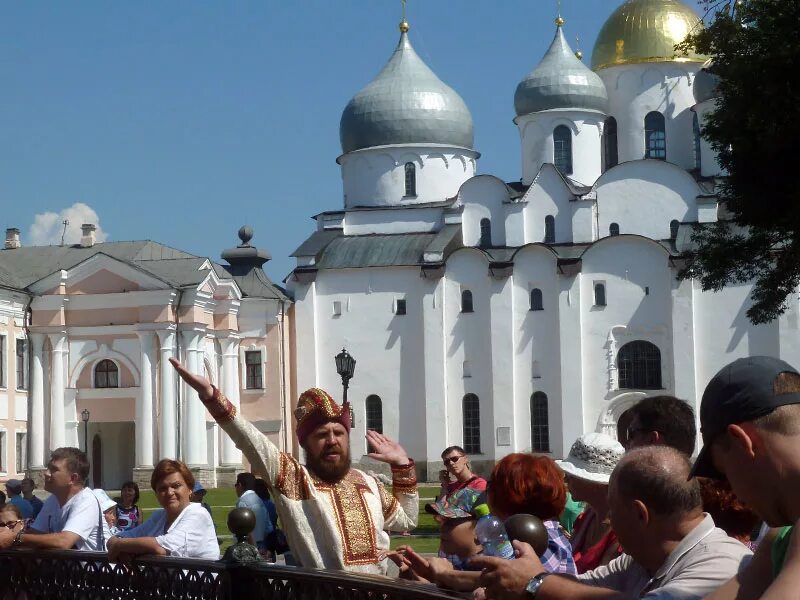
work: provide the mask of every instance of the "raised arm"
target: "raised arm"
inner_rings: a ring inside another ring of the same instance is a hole
[[[238,414],[236,407],[214,386],[206,379],[187,370],[175,358],[169,358],[171,363],[181,378],[197,392],[200,399],[214,419],[232,439],[248,460],[254,473],[264,478],[269,485],[275,486],[280,476],[282,461],[295,461],[291,456],[283,455],[274,444],[248,421]]]
[[[410,459],[401,445],[387,437],[374,431],[367,431],[367,439],[373,450],[368,456],[376,460],[390,464],[393,482],[392,487],[392,495],[388,494],[382,484],[378,482],[384,514],[384,529],[391,531],[403,531],[415,528],[417,524],[419,507],[419,499],[414,461]]]

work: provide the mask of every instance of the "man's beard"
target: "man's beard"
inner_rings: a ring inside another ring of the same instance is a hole
[[[343,479],[351,469],[351,458],[349,448],[344,448],[336,463],[330,463],[322,459],[321,456],[314,456],[310,453],[306,452],[306,465],[310,472],[323,481],[333,484],[337,483]]]

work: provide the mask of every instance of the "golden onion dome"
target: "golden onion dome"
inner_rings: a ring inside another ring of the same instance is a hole
[[[702,27],[702,21],[693,9],[678,0],[628,0],[607,19],[601,30],[595,43],[592,58],[592,68],[596,70],[619,65],[658,62],[682,62],[703,63],[708,57],[691,52],[687,55],[676,52],[675,46],[683,41],[691,33]]]

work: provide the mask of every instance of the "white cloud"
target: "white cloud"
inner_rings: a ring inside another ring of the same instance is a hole
[[[100,226],[99,217],[95,210],[85,203],[78,202],[69,207],[62,210],[58,213],[54,212],[47,212],[36,214],[33,223],[30,228],[28,237],[30,245],[60,245],[64,233],[64,244],[68,245],[80,243],[82,224],[94,224],[97,228],[95,234],[97,242],[107,241],[107,234]],[[68,220],[65,233],[63,221]]]

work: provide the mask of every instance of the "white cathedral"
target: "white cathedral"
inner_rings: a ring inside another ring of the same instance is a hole
[[[625,411],[646,395],[672,394],[697,406],[705,385],[719,368],[737,356],[772,354],[800,366],[797,295],[781,319],[756,327],[746,319],[751,285],[731,286],[718,293],[704,292],[696,281],[678,281],[694,225],[723,217],[715,192],[720,169],[710,145],[700,137],[705,117],[714,109],[715,81],[703,67],[707,56],[677,55],[674,48],[700,21],[696,13],[678,0],[629,0],[616,9],[599,32],[589,69],[567,44],[559,17],[553,42],[538,65],[517,86],[513,101],[521,143],[521,180],[509,183],[489,174],[478,175],[471,114],[460,96],[438,78],[413,50],[406,22],[401,23],[400,42],[384,68],[344,109],[340,127],[344,208],[316,215],[317,229],[293,254],[298,262],[287,283],[292,294],[295,357],[294,392],[316,385],[336,392],[342,388],[331,358],[344,346],[358,361],[348,394],[355,410],[354,460],[366,461],[365,429],[374,427],[399,440],[416,459],[421,477],[435,478],[443,448],[461,444],[480,471],[512,451],[532,451],[563,457],[576,437],[589,430],[616,434],[625,427]]]

